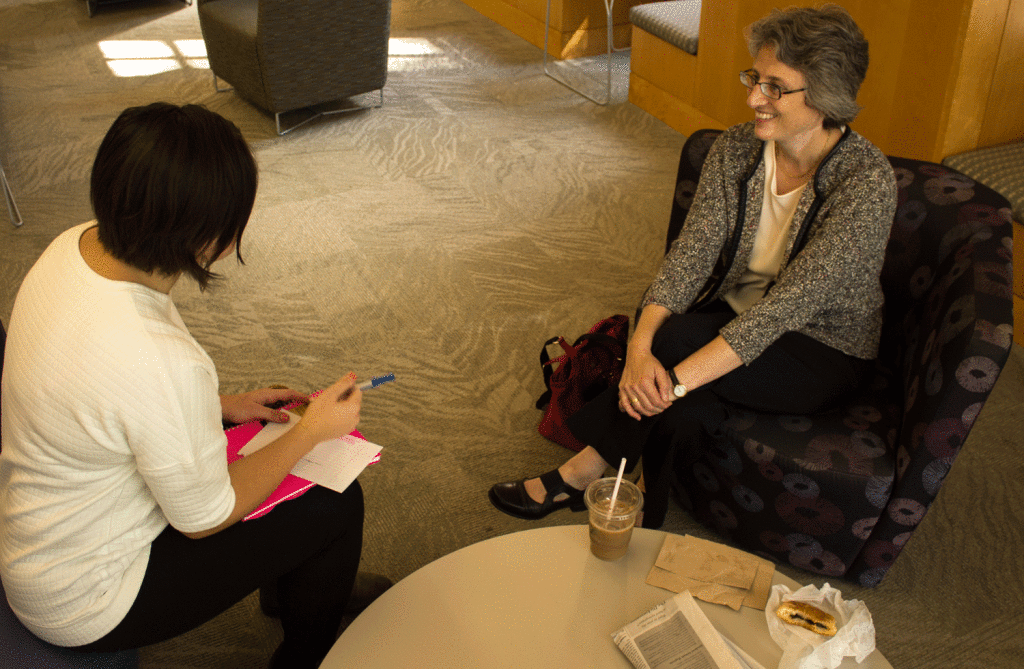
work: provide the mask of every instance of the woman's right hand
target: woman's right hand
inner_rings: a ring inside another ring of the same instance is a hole
[[[312,399],[302,417],[295,426],[261,450],[229,463],[228,470],[235,495],[235,505],[229,517],[216,527],[196,532],[183,532],[187,536],[198,539],[217,533],[237,522],[250,512],[276,488],[300,459],[320,442],[345,436],[354,430],[359,421],[362,393],[355,385],[355,374],[349,374]]]
[[[359,423],[362,393],[355,385],[355,375],[350,373],[312,399],[296,428],[305,430],[314,445],[327,440],[342,437],[353,431]]]
[[[662,391],[670,382],[667,372],[659,361],[646,346],[630,347],[627,353],[626,361],[619,385],[619,408],[638,421],[644,416],[656,415],[667,409],[671,402],[665,399]]]

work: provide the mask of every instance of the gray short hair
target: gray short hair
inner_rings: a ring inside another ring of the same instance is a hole
[[[749,51],[755,58],[763,47],[774,47],[776,59],[802,73],[806,81],[805,101],[808,105],[825,115],[823,126],[827,129],[839,127],[854,120],[861,108],[856,101],[857,93],[866,73],[868,65],[868,44],[861,31],[848,12],[840,6],[832,4],[818,8],[791,8],[784,10],[775,9],[767,16],[750,25],[745,31]]]

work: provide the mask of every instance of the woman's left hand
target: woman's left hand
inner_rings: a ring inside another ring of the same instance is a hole
[[[256,419],[279,423],[288,422],[289,418],[288,413],[270,408],[266,405],[282,401],[308,401],[307,395],[291,389],[265,388],[237,395],[221,395],[222,415],[224,420],[232,423],[241,424]]]
[[[651,417],[659,414],[669,407],[673,398],[667,396],[667,389],[671,384],[667,373],[656,357],[647,350],[631,350],[627,355],[626,363],[619,384],[619,409],[638,421],[644,416]]]

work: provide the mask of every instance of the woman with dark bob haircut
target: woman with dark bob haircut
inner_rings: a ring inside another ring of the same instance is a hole
[[[168,293],[184,273],[206,286],[213,276],[211,264],[237,250],[255,199],[258,172],[251,152],[235,125],[202,107],[159,103],[123,111],[101,143],[92,173],[92,200],[98,221],[75,226],[54,239],[23,281],[12,314],[2,384],[2,446],[0,465],[0,571],[11,607],[28,629],[49,643],[86,651],[114,651],[161,642],[200,625],[256,590],[275,595],[285,635],[271,666],[316,667],[333,644],[343,615],[364,606],[391,582],[363,574],[354,593],[362,542],[363,497],[357,482],[341,494],[319,486],[253,520],[242,522],[316,443],[348,434],[358,423],[362,397],[350,374],[313,399],[296,426],[262,449],[228,465],[223,421],[242,423],[256,418],[285,423],[287,415],[266,406],[281,401],[309,399],[294,390],[263,389],[233,396],[220,396],[214,363],[186,329]]]
[[[713,442],[730,406],[744,406],[760,412],[803,415],[828,407],[862,382],[879,347],[883,298],[879,277],[897,201],[894,172],[882,152],[850,127],[859,110],[855,99],[868,65],[868,44],[846,10],[831,6],[777,10],[746,29],[753,67],[739,74],[754,119],[722,132],[710,149],[684,226],[642,301],[640,315],[629,343],[621,382],[585,406],[568,422],[571,430],[587,447],[555,470],[540,477],[497,484],[489,491],[493,505],[511,515],[532,520],[564,507],[582,511],[584,488],[625,457],[631,470],[643,455],[646,484],[657,486],[660,508],[649,507],[642,524],[659,527],[664,518],[665,478],[658,473],[669,452],[678,451],[689,460]]]
[[[205,289],[214,276],[208,266],[229,247],[238,245],[252,210],[258,183],[257,165],[248,146],[235,126],[202,107],[193,104],[177,108],[163,102],[124,111],[106,134],[98,152],[91,177],[91,197],[101,244],[115,258],[145,272],[157,271],[168,276],[187,273]]]

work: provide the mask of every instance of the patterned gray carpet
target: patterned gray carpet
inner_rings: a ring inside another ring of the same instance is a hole
[[[26,222],[20,230],[0,221],[0,319],[7,321],[20,280],[51,238],[91,216],[86,188],[91,161],[101,137],[123,107],[161,100],[202,103],[237,122],[253,145],[261,167],[260,193],[243,245],[245,266],[224,263],[225,282],[204,296],[183,281],[174,294],[186,323],[216,361],[225,393],[277,382],[312,391],[352,369],[363,376],[394,371],[399,381],[366,395],[361,430],[386,448],[383,460],[362,475],[367,502],[364,567],[399,579],[461,546],[535,525],[499,514],[487,503],[486,490],[496,481],[547,471],[568,454],[537,435],[534,401],[543,388],[537,358],[541,343],[554,333],[574,337],[603,316],[631,311],[659,262],[682,136],[625,101],[620,80],[617,105],[595,107],[542,74],[540,51],[456,0],[394,0],[391,68],[382,109],[322,121],[278,139],[271,119],[229,93],[217,94],[203,62],[196,10],[173,0],[145,0],[110,6],[90,20],[83,0],[0,0],[0,153]],[[1018,345],[938,499],[883,584],[872,590],[832,583],[870,606],[878,629],[878,646],[897,669],[960,667],[983,669],[1021,666],[1024,605],[1022,419],[1024,352]],[[184,637],[142,650],[143,668],[263,667],[281,632],[251,597]],[[665,529],[715,538],[675,506]],[[544,523],[581,523],[582,516],[562,511]],[[822,580],[785,568],[796,579],[821,584]]]

